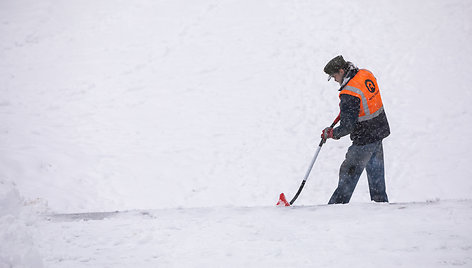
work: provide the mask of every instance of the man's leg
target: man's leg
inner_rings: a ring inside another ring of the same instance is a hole
[[[377,149],[374,152],[371,158],[367,164],[366,169],[368,180],[371,200],[377,202],[388,202],[388,198],[386,193],[386,189],[384,173],[384,161],[382,141],[379,141]]]
[[[330,199],[328,204],[349,203],[351,197],[359,179],[359,178],[371,157],[374,150],[375,150],[376,146],[371,144],[361,146],[351,145],[348,150],[346,157],[340,168],[339,177],[339,182],[337,188]]]

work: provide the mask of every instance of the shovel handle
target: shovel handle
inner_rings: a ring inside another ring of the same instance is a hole
[[[340,113],[339,113],[335,120],[333,122],[331,126],[332,127],[334,127],[340,120]]]
[[[292,205],[294,205],[293,204],[300,194],[305,185],[306,182],[311,171],[319,153],[323,144],[325,141],[326,140],[322,139],[317,149],[308,169],[302,182],[298,190],[295,195],[292,199],[289,204]],[[330,127],[332,128],[333,127],[339,122],[340,118],[340,114],[339,114],[331,125]]]

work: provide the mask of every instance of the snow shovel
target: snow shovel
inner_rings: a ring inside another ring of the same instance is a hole
[[[279,199],[276,205],[279,206],[288,206],[293,205],[293,204],[298,197],[304,187],[305,184],[308,178],[314,164],[320,151],[322,146],[325,142],[326,141],[323,137],[316,151],[308,169],[302,182],[297,192],[290,202],[291,203],[287,202],[285,195],[282,193],[280,194]],[[340,114],[339,114],[330,127],[332,128],[337,124],[340,119]]]

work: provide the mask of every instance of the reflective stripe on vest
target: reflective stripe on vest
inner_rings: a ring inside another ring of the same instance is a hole
[[[374,118],[381,114],[383,110],[383,106],[378,86],[375,78],[372,73],[365,69],[361,69],[347,84],[339,94],[346,94],[351,95],[357,97],[361,100],[359,113],[358,122],[366,121]]]

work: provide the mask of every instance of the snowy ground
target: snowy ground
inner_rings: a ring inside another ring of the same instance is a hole
[[[452,266],[472,267],[472,201],[442,201],[423,203],[411,203],[383,205],[358,203],[345,206],[310,206],[287,208],[268,207],[210,208],[192,208],[133,211],[118,213],[101,213],[54,215],[38,224],[40,251],[46,257],[44,261],[47,267],[443,267]]]
[[[362,267],[376,264],[411,267],[411,261],[424,267],[470,266],[472,178],[471,159],[472,115],[470,111],[472,51],[472,2],[465,0],[410,1],[364,0],[319,1],[141,0],[64,1],[1,0],[0,13],[0,267],[44,267],[150,266],[250,266],[327,266],[334,264]],[[348,138],[328,142],[323,148],[308,183],[296,204],[301,207],[281,210],[273,207],[280,192],[293,197],[318,143],[320,130],[330,124],[338,112],[337,86],[321,71],[328,60],[339,54],[376,74],[393,134],[384,141],[388,195],[394,206],[370,204],[365,173],[361,178],[350,206],[312,206],[326,203],[337,184],[338,168],[350,143]],[[46,215],[108,211],[132,211],[102,220],[81,221]]]

